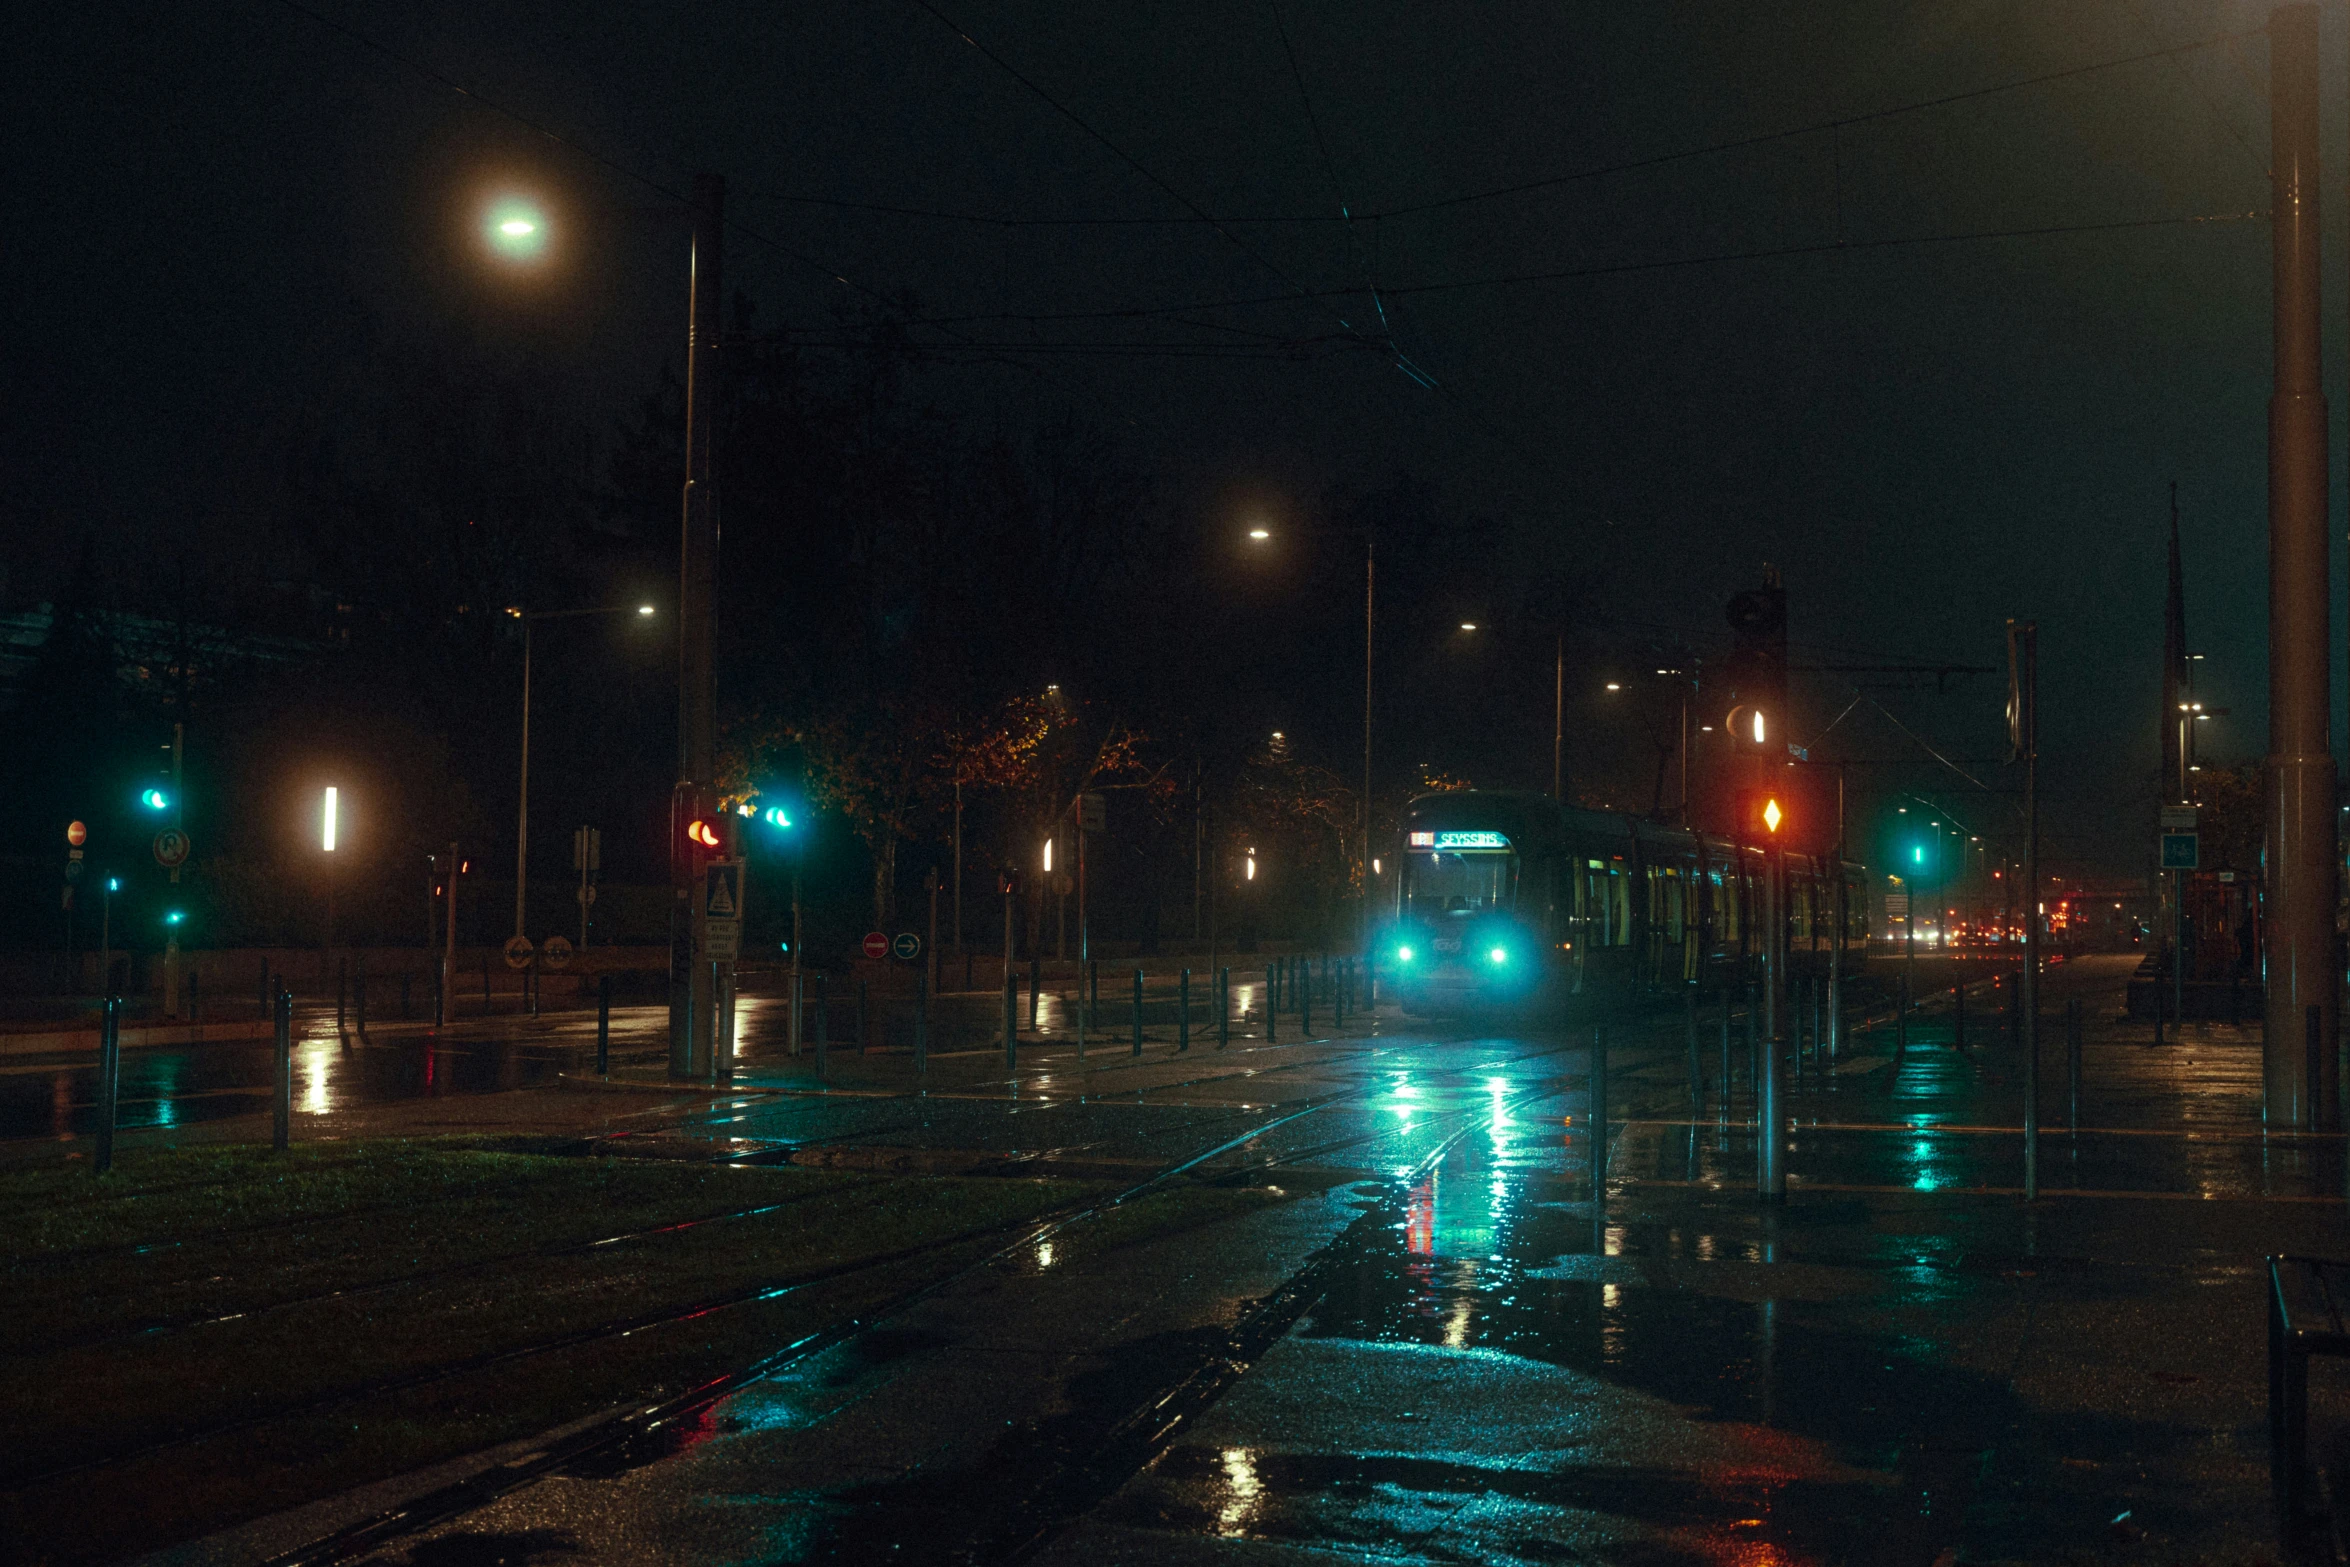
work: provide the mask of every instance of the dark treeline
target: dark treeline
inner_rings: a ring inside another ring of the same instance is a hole
[[[1099,931],[1142,943],[1191,935],[1198,884],[1215,883],[1225,932],[1322,937],[1363,876],[1364,560],[1378,555],[1371,854],[1411,794],[1437,783],[1548,787],[1554,646],[1570,646],[1570,785],[1595,802],[1650,807],[1660,707],[1589,700],[1624,639],[1602,630],[1600,585],[1575,571],[1570,543],[1528,520],[1469,514],[1405,471],[1350,476],[1286,505],[1257,542],[1249,514],[1207,514],[1171,490],[1140,433],[1054,395],[974,396],[970,371],[928,359],[883,315],[835,322],[819,347],[737,308],[727,359],[719,466],[721,785],[730,799],[785,806],[798,825],[789,836],[752,824],[754,935],[775,941],[794,857],[805,877],[810,947],[827,957],[871,927],[920,926],[925,875],[946,877],[960,803],[967,930],[983,951],[1000,942],[999,870],[1030,878],[1081,788],[1109,796],[1109,831],[1089,844]],[[415,354],[359,333],[347,373],[253,435],[252,482],[168,560],[124,566],[94,537],[46,572],[17,567],[3,611],[54,610],[0,727],[9,944],[57,945],[65,821],[89,823],[91,871],[123,875],[117,939],[152,946],[168,903],[195,946],[316,941],[331,871],[345,940],[420,943],[434,852],[455,841],[471,863],[465,939],[499,940],[511,929],[524,610],[624,610],[537,623],[533,629],[529,934],[578,933],[570,832],[584,822],[603,830],[601,940],[657,937],[659,900],[624,893],[665,879],[667,793],[676,771],[675,584],[683,397],[666,376],[616,432],[565,423],[566,399],[519,361]],[[187,728],[186,822],[197,843],[182,889],[168,890],[146,847],[159,821],[136,802],[167,768],[173,722]],[[332,782],[344,803],[344,838],[331,865],[318,846],[318,793]],[[1024,939],[1051,938],[1049,898],[1023,904]],[[78,909],[88,945],[97,908],[86,878]]]

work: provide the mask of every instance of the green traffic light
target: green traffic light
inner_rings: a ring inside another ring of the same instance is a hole
[[[780,829],[789,829],[793,825],[785,810],[780,807],[773,807],[762,813],[764,820]]]
[[[149,809],[159,811],[169,808],[169,799],[165,792],[158,788],[150,788],[141,795],[141,802]]]

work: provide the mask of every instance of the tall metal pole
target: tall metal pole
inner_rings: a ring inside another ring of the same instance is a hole
[[[181,967],[178,926],[166,925],[164,1012],[170,1017],[180,1016]],[[175,721],[172,746],[172,779],[170,805],[173,826],[180,829],[184,824],[183,758],[184,754],[184,721]],[[179,657],[180,699],[183,713],[185,700],[186,655],[183,649]],[[176,865],[169,869],[169,882],[176,886],[181,880],[181,868]],[[105,991],[105,975],[101,972],[101,991]]]
[[[1782,1110],[1782,1068],[1781,1035],[1787,1015],[1778,995],[1785,983],[1785,926],[1786,920],[1785,855],[1775,842],[1766,850],[1764,885],[1766,1023],[1761,1037],[1757,1093],[1758,1197],[1766,1204],[1784,1203],[1787,1193],[1785,1162],[1785,1120]]]
[[[514,935],[519,938],[525,936],[525,898],[528,852],[528,810],[532,632],[531,617],[526,613],[521,616],[524,629],[524,654],[520,740],[520,776],[518,792],[517,859]]]
[[[446,916],[440,990],[436,1005],[436,1026],[446,1026],[455,1020],[454,987],[457,941],[458,880],[462,866],[457,842],[451,842],[445,864]]]
[[[1556,633],[1554,672],[1554,730],[1552,794],[1554,799],[1563,803],[1563,724],[1564,688],[1563,629]]]
[[[722,306],[723,180],[711,173],[694,179],[686,396],[686,472],[682,502],[679,599],[679,784],[672,812],[695,810],[700,792],[713,783],[715,734],[714,601],[719,534],[713,469]],[[692,1080],[709,1076],[714,1065],[715,975],[706,957],[705,936],[682,850],[680,823],[672,823],[673,895],[671,927],[670,1076]]]
[[[2321,264],[2318,189],[2318,8],[2311,3],[2279,6],[2271,16],[2272,197],[2274,388],[2270,409],[2269,582],[2270,743],[2266,763],[2267,936],[2264,1050],[2265,1117],[2271,1126],[2321,1128],[2333,1095],[2336,982],[2334,963],[2336,783],[2330,744],[2329,640],[2328,417],[2321,376]],[[2303,1044],[2310,1008],[2318,1009],[2321,1045],[2314,1082]]]
[[[2037,771],[2036,622],[2026,621],[2020,628],[2020,735],[2025,774],[2024,916],[2026,921],[2024,965],[2018,994],[2024,1051],[2025,1200],[2037,1200],[2039,1044],[2038,982],[2041,962]]]
[[[1364,869],[1360,941],[1367,951],[1370,937],[1370,882],[1369,877],[1372,776],[1373,698],[1373,654],[1375,623],[1375,538],[1366,538],[1364,681],[1364,728],[1363,781],[1359,810],[1359,851]]]

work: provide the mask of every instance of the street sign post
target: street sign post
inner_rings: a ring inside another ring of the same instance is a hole
[[[708,961],[731,964],[739,959],[741,929],[743,861],[739,859],[714,860],[705,867],[702,908],[705,937],[705,956]]]
[[[2161,868],[2170,871],[2193,871],[2199,869],[2199,835],[2194,832],[2164,832],[2160,839]]]
[[[888,957],[891,949],[890,939],[886,934],[877,931],[866,934],[862,942],[863,955],[870,960],[879,961]]]
[[[918,958],[923,949],[922,937],[917,933],[908,931],[899,933],[890,944],[891,953],[901,962],[911,962]]]
[[[183,828],[169,827],[158,832],[153,841],[153,854],[158,864],[168,870],[175,870],[187,860],[192,847],[190,837]]]
[[[541,960],[548,969],[558,970],[567,967],[573,956],[574,948],[568,939],[560,935],[554,935],[546,939],[542,949]]]
[[[507,940],[503,947],[504,960],[509,968],[519,971],[529,967],[535,948],[525,936],[517,934]]]

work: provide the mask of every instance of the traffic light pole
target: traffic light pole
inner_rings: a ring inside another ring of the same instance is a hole
[[[164,1011],[167,1016],[176,1017],[180,1015],[181,967],[178,926],[167,924],[164,971]],[[172,781],[170,802],[173,828],[182,829],[184,820],[183,760],[184,750],[184,723],[175,721],[172,746]],[[176,887],[181,880],[181,867],[175,864],[169,870],[169,882]],[[104,989],[104,976],[102,972],[100,988]]]
[[[703,1080],[714,1074],[717,988],[694,873],[697,857],[687,853],[683,829],[695,816],[701,792],[714,782],[715,718],[714,611],[718,533],[713,465],[722,302],[723,180],[710,173],[694,178],[686,396],[686,471],[682,505],[679,592],[679,783],[672,802],[673,889],[669,1009],[671,1078]]]

